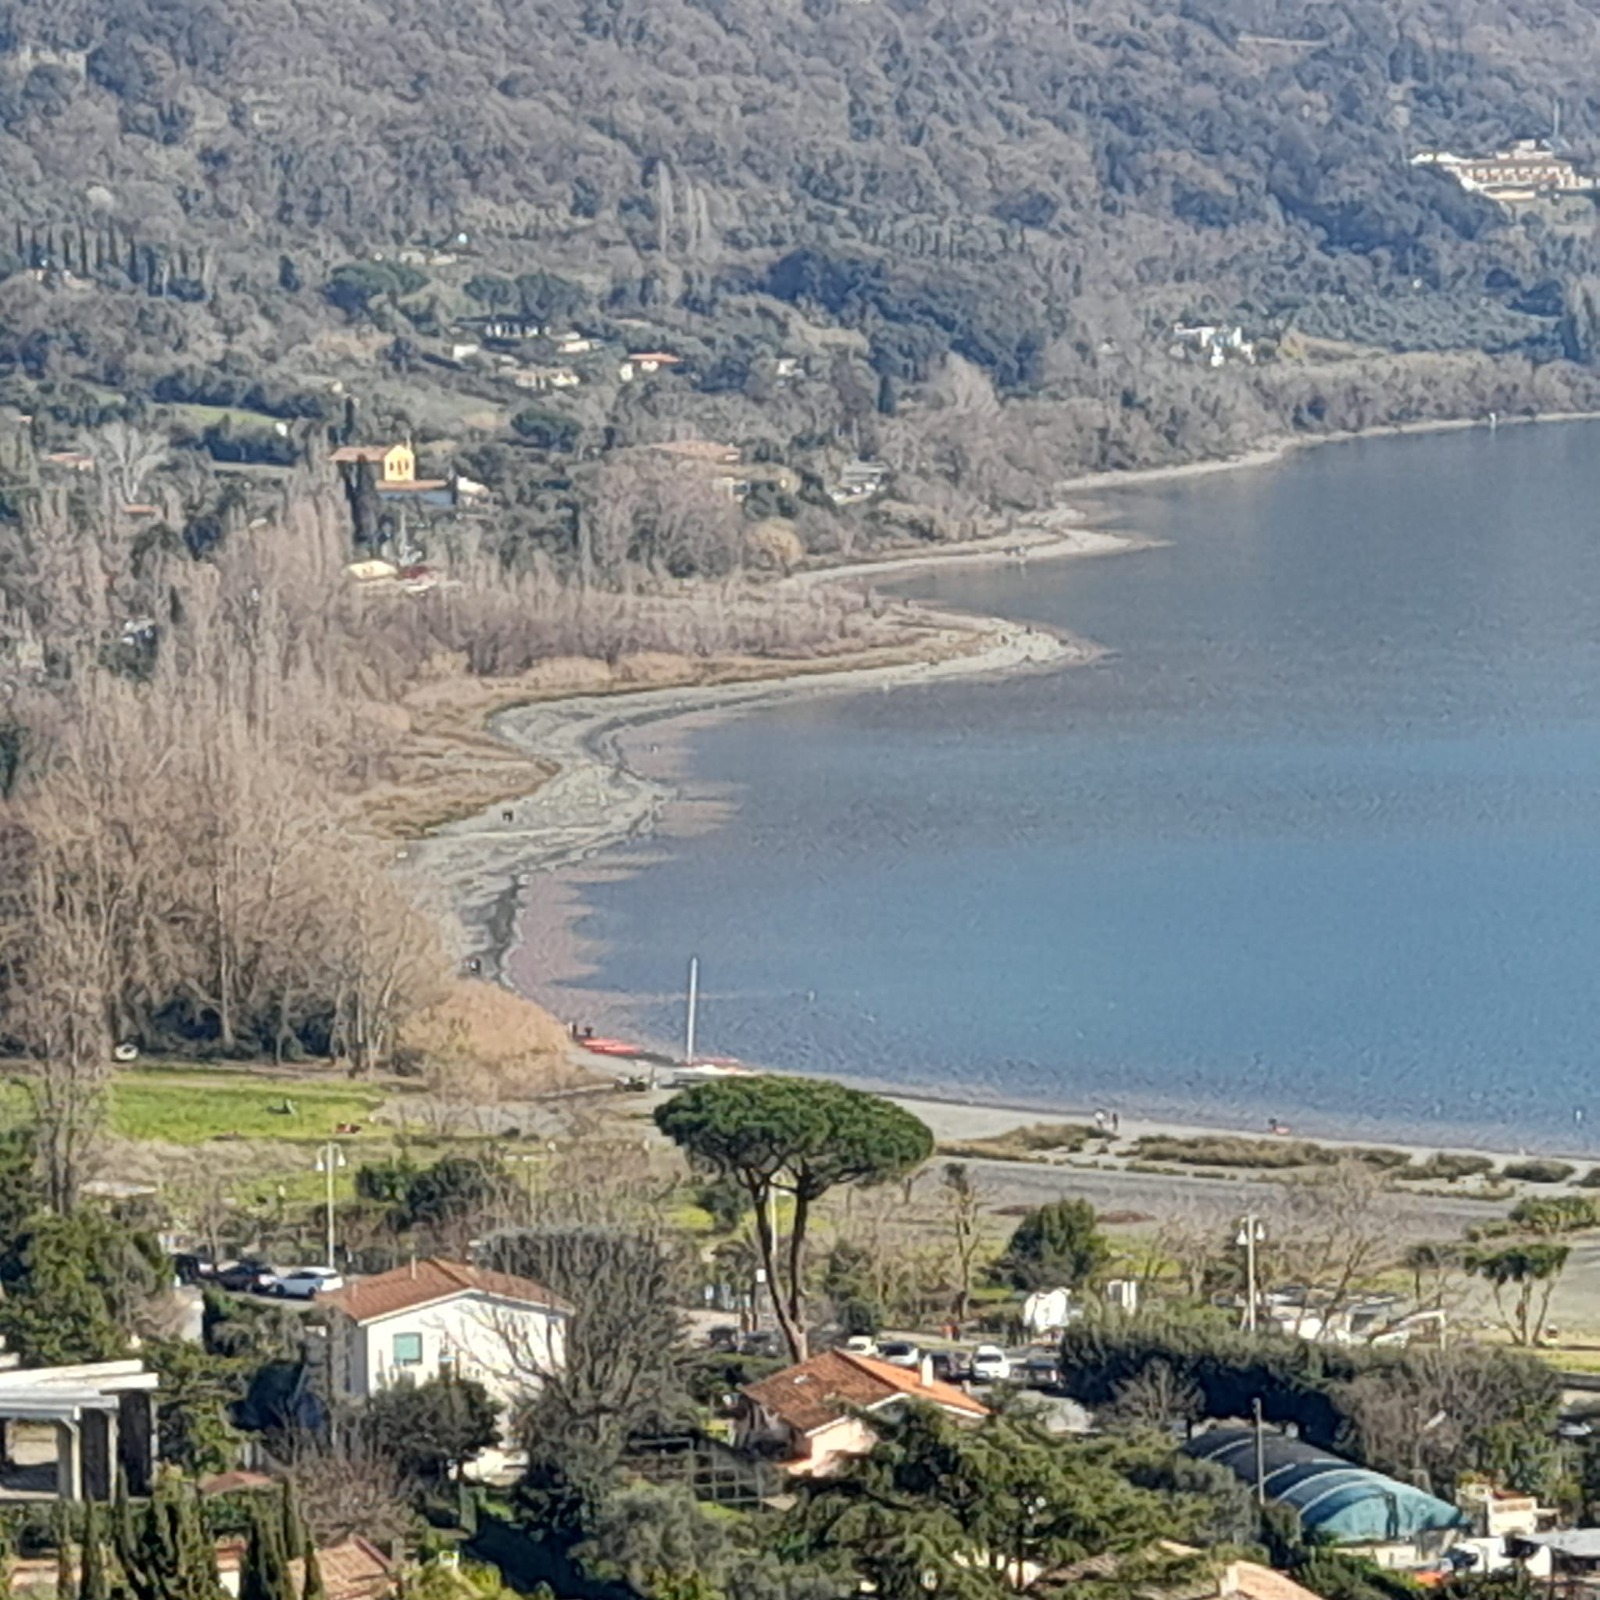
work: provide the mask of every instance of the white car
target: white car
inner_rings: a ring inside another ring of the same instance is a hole
[[[915,1343],[902,1340],[880,1342],[878,1349],[878,1358],[887,1364],[915,1371],[920,1366],[921,1352]]]
[[[310,1300],[324,1292],[331,1292],[343,1287],[344,1280],[336,1270],[320,1267],[301,1267],[276,1274],[271,1292],[280,1297]]]
[[[848,1336],[842,1348],[848,1353],[868,1357],[878,1357],[881,1353],[876,1339],[869,1335]]]
[[[990,1344],[980,1344],[973,1352],[970,1362],[970,1369],[973,1380],[978,1382],[993,1383],[1009,1381],[1011,1374],[1011,1363],[1004,1351],[998,1346]]]

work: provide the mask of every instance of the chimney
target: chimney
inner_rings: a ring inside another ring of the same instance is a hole
[[[925,1388],[930,1388],[934,1380],[932,1356],[925,1352],[920,1357],[918,1368],[918,1383]]]
[[[410,1278],[414,1281],[417,1276],[417,1261],[414,1251],[409,1259]]]

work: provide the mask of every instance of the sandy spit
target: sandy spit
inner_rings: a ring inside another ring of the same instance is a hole
[[[935,646],[936,660],[800,671],[775,662],[772,675],[745,682],[576,696],[513,707],[490,718],[489,730],[512,746],[558,764],[559,771],[532,794],[442,825],[403,850],[399,864],[419,901],[456,931],[455,944],[464,960],[478,960],[484,976],[500,976],[515,941],[519,901],[532,875],[571,867],[621,842],[650,833],[675,790],[671,783],[634,771],[622,749],[623,736],[644,726],[690,715],[736,713],[785,698],[893,688],[951,678],[1058,669],[1092,662],[1104,654],[1093,642],[999,618],[907,605],[901,607]],[[931,557],[917,554],[797,573],[783,582],[798,588],[828,583],[855,584],[932,565],[1100,556],[1144,547],[1139,539],[1076,526],[1077,513],[1065,509],[1042,515],[997,537],[949,546]]]

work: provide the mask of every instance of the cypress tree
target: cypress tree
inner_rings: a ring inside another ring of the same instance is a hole
[[[147,1504],[133,1562],[127,1565],[127,1574],[136,1600],[218,1600],[221,1590],[216,1564],[215,1546],[203,1522],[195,1493],[174,1474],[163,1475]]]
[[[250,1535],[240,1576],[239,1600],[297,1600],[283,1540],[283,1524],[280,1507],[268,1509],[257,1506],[252,1514]]]
[[[128,1582],[128,1587],[137,1593],[139,1587],[135,1579],[139,1554],[139,1537],[132,1506],[128,1496],[126,1474],[119,1468],[116,1478],[111,1510],[110,1527],[111,1542],[118,1562]]]
[[[327,1594],[314,1541],[308,1535],[304,1548],[304,1577],[301,1600],[327,1600]]]
[[[309,1542],[292,1481],[285,1480],[282,1486],[280,1503],[282,1546],[286,1558],[291,1561],[304,1555]]]
[[[98,1507],[92,1502],[85,1505],[81,1551],[80,1600],[111,1600],[110,1585],[105,1549],[102,1540]]]
[[[69,1519],[65,1505],[58,1505],[53,1519],[56,1545],[56,1600],[77,1600],[78,1590],[77,1578],[74,1568],[73,1552]]]
[[[180,1480],[176,1482],[175,1491],[178,1500],[179,1544],[182,1555],[181,1600],[220,1600],[222,1593],[215,1543],[200,1507],[198,1491]]]

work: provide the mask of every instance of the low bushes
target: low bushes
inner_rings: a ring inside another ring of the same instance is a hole
[[[1332,1164],[1337,1158],[1337,1152],[1304,1140],[1259,1139],[1222,1135],[1185,1138],[1161,1135],[1147,1135],[1138,1140],[1132,1150],[1133,1156],[1142,1161],[1168,1162],[1182,1165],[1274,1169]]]
[[[1425,1161],[1395,1170],[1394,1177],[1407,1181],[1440,1181],[1455,1182],[1462,1178],[1486,1175],[1494,1170],[1494,1162],[1490,1157],[1439,1151]]]
[[[1341,1161],[1356,1161],[1388,1172],[1403,1168],[1409,1160],[1407,1152],[1386,1147],[1326,1146],[1309,1141],[1279,1138],[1261,1139],[1230,1135],[1205,1135],[1186,1137],[1147,1134],[1136,1142],[1131,1152],[1136,1160],[1194,1166],[1272,1169],[1333,1165]]]
[[[950,1158],[1027,1161],[1045,1152],[1077,1153],[1093,1138],[1103,1136],[1091,1126],[1072,1123],[1040,1123],[1020,1127],[983,1139],[940,1142],[939,1152]]]
[[[1577,1169],[1571,1163],[1547,1158],[1530,1158],[1506,1163],[1501,1175],[1507,1179],[1542,1184],[1555,1184],[1564,1182],[1571,1178]]]

